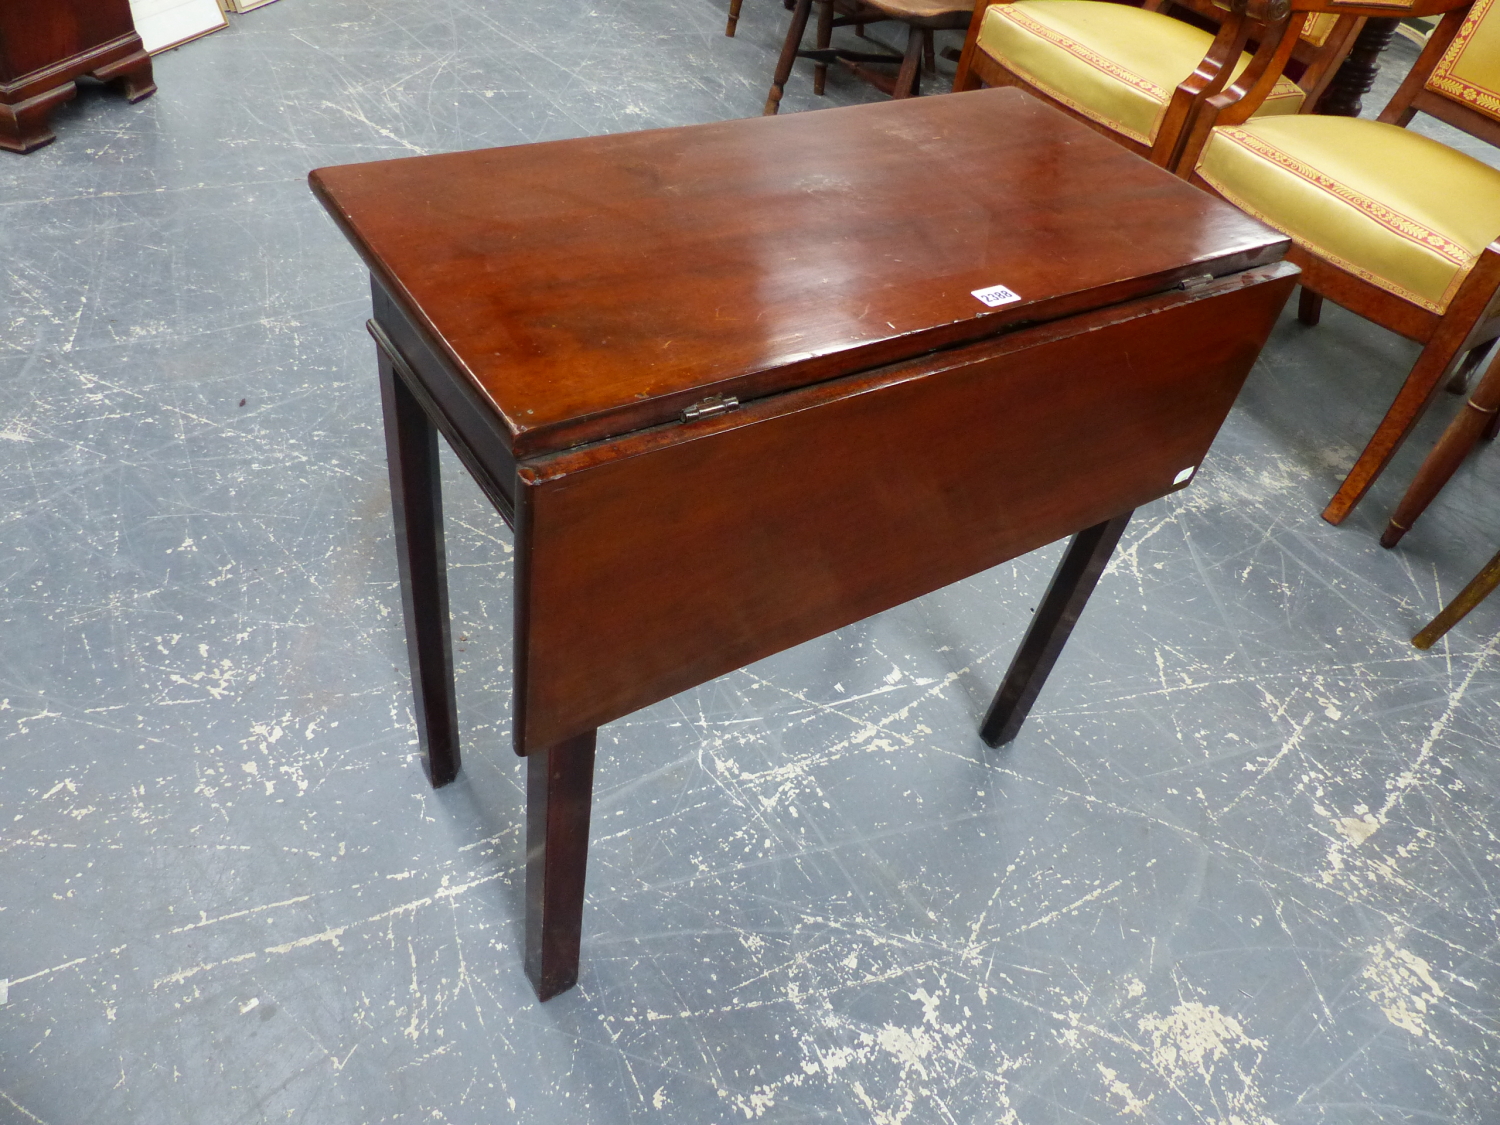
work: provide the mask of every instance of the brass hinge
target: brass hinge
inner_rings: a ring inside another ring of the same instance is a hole
[[[1215,280],[1214,274],[1203,274],[1189,277],[1183,279],[1179,282],[1177,287],[1185,291],[1194,290],[1210,283]]]
[[[721,395],[707,398],[684,409],[681,414],[681,421],[688,422],[716,416],[727,413],[738,408],[739,402],[735,396]]]

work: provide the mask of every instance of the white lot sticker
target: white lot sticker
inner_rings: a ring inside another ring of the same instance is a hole
[[[1191,478],[1197,466],[1189,466],[1178,473],[1173,480],[1173,484],[1179,484],[1184,482]]]
[[[972,291],[972,295],[988,307],[996,307],[1022,300],[1020,296],[1008,288],[1002,285],[998,285]]]

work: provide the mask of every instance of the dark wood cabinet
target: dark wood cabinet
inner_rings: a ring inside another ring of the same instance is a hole
[[[55,138],[47,122],[52,109],[76,95],[76,79],[82,75],[120,84],[130,102],[140,101],[155,91],[151,63],[134,28],[128,0],[5,0],[0,5],[0,148],[23,153],[44,146]]]

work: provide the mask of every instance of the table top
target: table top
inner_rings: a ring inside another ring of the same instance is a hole
[[[746,400],[1127,299],[1206,272],[1220,275],[1280,258],[1286,238],[1017,90],[993,89],[806,113],[318,169],[311,184],[379,280],[443,352],[490,399],[522,458],[674,420],[688,405],[721,393]],[[973,293],[1004,286],[1020,298],[991,307]]]

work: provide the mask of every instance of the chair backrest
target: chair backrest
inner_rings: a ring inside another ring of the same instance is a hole
[[[1325,45],[1328,41],[1339,21],[1340,16],[1331,13],[1318,13],[1308,20],[1300,32],[1300,38],[1306,43],[1316,48]]]
[[[1480,0],[1467,13],[1452,41],[1435,66],[1426,84],[1426,90],[1454,99],[1491,118],[1500,119],[1500,17],[1488,18],[1495,9],[1494,0]]]
[[[1178,7],[1192,11],[1199,16],[1217,23],[1222,20],[1230,5],[1222,0],[1147,0],[1146,6],[1161,10]],[[1300,33],[1301,40],[1313,48],[1322,47],[1328,40],[1340,19],[1339,14],[1332,12],[1322,12],[1311,17],[1304,25]]]
[[[1405,126],[1417,112],[1425,112],[1491,144],[1500,145],[1500,9],[1495,0],[1477,0],[1445,14],[1407,77],[1380,116],[1380,120]]]
[[[1311,14],[1301,28],[1298,41],[1290,55],[1295,62],[1288,75],[1307,93],[1305,112],[1309,112],[1346,56],[1364,22],[1363,17],[1328,11]],[[1175,8],[1190,12],[1201,20],[1218,24],[1225,18],[1227,4],[1214,0],[1146,0],[1144,6],[1169,14]],[[1252,47],[1259,37],[1251,35]]]
[[[1319,15],[1338,15],[1340,22],[1349,17],[1388,18],[1399,3],[1410,16],[1444,15],[1417,61],[1380,117],[1381,121],[1405,126],[1418,111],[1426,112],[1494,144],[1500,145],[1500,16],[1485,20],[1495,0],[1290,0],[1291,20],[1283,23],[1285,36],[1303,29]],[[1190,177],[1213,128],[1238,125],[1248,121],[1264,100],[1276,71],[1275,60],[1268,57],[1260,75],[1255,73],[1267,49],[1264,43],[1256,58],[1238,80],[1202,103],[1173,166],[1181,177]],[[1428,85],[1435,80],[1443,83],[1464,82],[1477,92],[1456,96]],[[1463,76],[1452,80],[1434,75],[1439,62],[1448,59],[1448,74]],[[1482,112],[1465,104],[1482,94],[1489,108]],[[1274,49],[1290,55],[1285,37]],[[1467,56],[1463,43],[1473,44],[1474,56]],[[1469,36],[1460,42],[1459,29],[1469,29]]]

